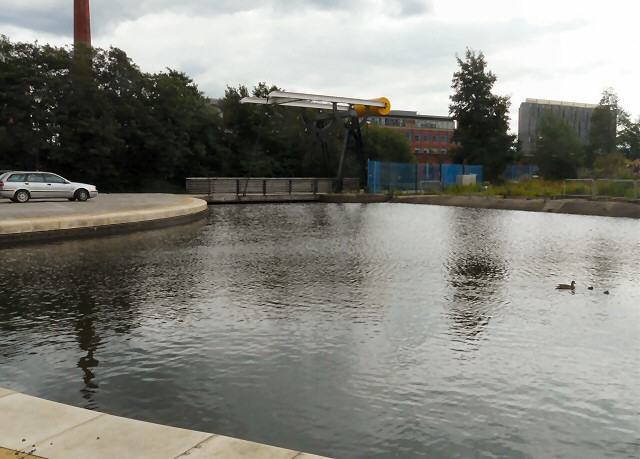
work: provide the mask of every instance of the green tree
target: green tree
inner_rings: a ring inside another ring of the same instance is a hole
[[[95,183],[99,188],[108,189],[120,172],[115,166],[113,154],[123,144],[119,134],[118,125],[113,115],[112,107],[98,84],[93,57],[99,50],[84,50],[79,53],[77,48],[73,52],[69,70],[61,88],[60,98],[51,116],[58,120],[59,142],[48,154],[47,169],[52,169],[74,180]]]
[[[120,50],[113,48],[107,51],[84,47],[69,49],[12,42],[6,37],[0,36],[0,169],[48,169],[73,179],[96,183],[101,190],[112,191],[183,189],[186,176],[207,175],[230,156],[222,143],[221,118],[219,111],[186,75],[172,70],[152,75],[143,72]]]
[[[597,157],[594,163],[594,174],[595,178],[606,179],[621,179],[632,178],[632,173],[627,167],[627,162],[623,154],[616,152],[605,154]]]
[[[149,76],[141,71],[121,49],[111,48],[107,51],[95,53],[94,61],[95,77],[99,88],[104,97],[117,126],[118,142],[111,145],[110,157],[117,175],[110,177],[104,188],[111,191],[123,191],[129,189],[141,189],[141,182],[153,165],[146,162],[145,153],[149,145],[150,140],[164,133],[152,131],[152,83]]]
[[[618,152],[622,153],[627,158],[633,160],[640,159],[640,116],[637,117],[635,121],[633,121],[630,115],[621,109],[619,116],[620,129],[616,140]]]
[[[388,162],[396,162],[407,163],[416,161],[415,156],[412,151],[410,143],[402,133],[391,129],[378,127],[373,125],[368,125],[362,132],[364,150],[366,155],[370,159]]]
[[[232,152],[232,161],[223,169],[239,176],[297,176],[302,175],[325,176],[335,175],[336,170],[326,164],[337,165],[338,149],[329,148],[332,158],[324,158],[316,152],[321,149],[313,134],[314,130],[313,121],[314,113],[297,108],[255,104],[241,104],[240,99],[249,96],[249,90],[242,84],[236,88],[228,86],[223,98],[217,103],[222,113],[222,121],[225,143]],[[277,86],[269,86],[262,81],[252,89],[251,96],[265,98],[271,91],[280,90]],[[329,141],[333,144],[330,134]]]
[[[510,97],[493,95],[492,90],[497,78],[488,68],[483,53],[467,48],[464,61],[456,55],[460,70],[454,73],[452,86],[454,90],[449,108],[450,115],[456,119],[457,125],[453,139],[461,145],[448,153],[453,161],[468,164],[481,164],[484,168],[484,176],[489,180],[498,179],[504,171],[507,165],[518,159],[518,148],[515,135],[508,134]]]
[[[618,96],[610,89],[605,89],[602,94],[601,100],[594,110],[591,120],[591,125],[589,133],[589,144],[587,149],[586,166],[592,166],[595,159],[598,155],[602,155],[614,152],[616,145],[617,117],[619,109],[619,103]]]
[[[541,122],[534,152],[534,156],[543,177],[547,179],[555,179],[576,178],[578,167],[582,164],[583,148],[577,135],[565,120],[555,116],[549,109]]]
[[[39,46],[21,43],[13,44],[4,34],[0,38],[0,146],[0,169],[11,168],[35,168],[40,166],[40,160],[39,153],[43,136],[38,135],[42,127],[41,122],[45,117],[46,110],[40,102],[41,89],[43,85],[43,75],[38,69],[38,62]]]

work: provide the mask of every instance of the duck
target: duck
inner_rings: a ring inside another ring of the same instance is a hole
[[[571,284],[560,284],[555,288],[558,289],[567,289],[574,290],[575,288],[575,281],[571,281]]]
[[[592,290],[595,288],[593,286],[589,286],[588,289],[588,290]]]
[[[609,294],[609,292],[610,291],[606,290],[602,293],[607,294]]]

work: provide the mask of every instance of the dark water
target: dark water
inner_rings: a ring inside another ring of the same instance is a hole
[[[215,206],[209,222],[124,236],[4,249],[0,253],[0,387],[117,415],[232,436],[339,458],[571,458],[638,457],[640,450],[640,228],[638,220],[392,204],[358,205],[313,205]],[[553,289],[558,282],[577,281],[576,294]]]

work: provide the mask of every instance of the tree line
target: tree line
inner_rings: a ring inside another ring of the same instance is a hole
[[[283,107],[240,104],[240,98],[250,95],[264,97],[277,87],[259,83],[250,91],[244,86],[228,87],[219,101],[206,97],[188,76],[176,70],[154,73],[143,72],[121,49],[65,48],[26,43],[14,43],[5,36],[0,36],[0,170],[36,169],[53,171],[73,180],[94,183],[103,191],[178,191],[184,189],[184,178],[196,176],[304,176],[331,177],[336,175],[344,130],[338,123],[322,131],[322,139],[314,133],[312,114]],[[363,134],[365,145],[373,159],[412,161],[413,157],[408,141],[399,133],[389,133],[373,126],[365,126]],[[358,176],[355,155],[349,154],[345,168],[347,175]]]
[[[333,177],[337,173],[345,130],[340,120],[318,130],[313,111],[266,105],[241,104],[240,100],[247,96],[263,97],[279,87],[260,82],[250,90],[243,85],[227,87],[223,96],[217,101],[205,96],[187,74],[171,69],[157,73],[143,72],[121,49],[75,48],[12,42],[7,36],[0,36],[0,169],[33,169],[54,171],[73,180],[94,183],[103,191],[183,191],[185,178],[194,176]],[[467,49],[464,59],[456,56],[460,68],[453,76],[450,115],[458,121],[453,139],[459,145],[448,152],[454,162],[483,165],[485,178],[499,181],[507,165],[517,162],[522,157],[516,137],[508,133],[510,99],[491,93],[497,77],[489,70],[483,53]],[[549,116],[543,124],[534,157],[545,177],[556,178],[575,176],[578,166],[596,166],[611,154],[637,159],[640,149],[640,118],[635,121],[619,107],[616,95],[607,91],[593,115],[591,141],[587,147],[580,145],[570,127]],[[369,159],[412,163],[416,159],[407,140],[400,132],[365,124],[362,129],[364,149]],[[360,176],[353,144],[349,144],[349,153],[344,167],[346,176]]]
[[[605,90],[599,103],[593,111],[588,144],[582,145],[574,129],[564,120],[547,111],[538,130],[532,161],[538,166],[543,177],[551,179],[575,178],[583,168],[591,169],[593,175],[625,178],[634,173],[624,166],[631,161],[640,159],[640,116],[634,120],[620,106],[617,95],[611,90]],[[480,164],[484,166],[484,176],[491,180],[499,180],[507,166],[524,159],[516,136],[508,133],[510,98],[493,94],[492,89],[498,78],[488,69],[484,54],[467,48],[464,59],[456,57],[460,68],[453,76],[450,114],[458,121],[453,139],[460,144],[459,148],[452,149],[451,154],[455,162],[470,164]]]
[[[586,168],[591,171],[589,176],[597,178],[637,178],[640,171],[640,116],[634,121],[628,113],[620,107],[617,95],[611,89],[605,89],[599,102],[593,111],[588,143],[583,145],[572,127],[563,119],[548,111],[541,123],[534,153],[535,158],[544,177],[561,179],[579,177],[581,169]]]

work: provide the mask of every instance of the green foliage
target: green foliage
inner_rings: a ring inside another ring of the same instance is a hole
[[[536,179],[528,179],[515,182],[509,182],[497,187],[492,187],[493,192],[500,195],[533,198],[547,198],[553,195],[560,195],[563,191],[563,181],[552,181]]]
[[[563,194],[571,196],[589,196],[593,195],[593,189],[594,183],[592,179],[580,179],[573,181],[565,181],[563,188]]]
[[[381,128],[373,125],[368,125],[362,130],[363,143],[364,149],[369,159],[386,162],[410,163],[416,161],[415,156],[411,149],[411,145],[405,136],[400,132],[390,129]]]
[[[184,189],[184,178],[198,176],[254,176],[273,177],[302,176],[333,177],[337,172],[346,131],[341,120],[318,120],[314,111],[269,105],[240,104],[240,100],[251,93],[245,86],[227,87],[224,96],[216,104],[204,95],[186,74],[171,69],[153,74],[142,72],[121,49],[102,50],[81,45],[73,49],[12,42],[5,36],[0,37],[0,169],[31,169],[50,170],[74,180],[95,183],[101,191],[151,191]],[[363,128],[365,155],[386,160],[407,162],[415,160],[406,140],[391,130]],[[350,137],[344,169],[346,176],[358,177],[363,166],[355,153],[355,142]],[[263,97],[278,87],[260,83],[251,90],[252,96]]]
[[[598,196],[618,197],[635,198],[639,197],[634,193],[637,193],[634,188],[634,183],[631,181],[616,181],[598,180],[596,184],[596,192]]]
[[[213,168],[213,161],[225,150],[220,144],[220,115],[186,75],[172,70],[152,75],[141,72],[122,51],[117,49],[103,50],[79,46],[74,50],[11,42],[3,35],[0,39],[0,109],[0,145],[0,169],[36,169],[51,170],[73,179],[94,183],[103,191],[115,191],[156,189],[158,182],[183,189],[185,176],[208,174]]]
[[[486,182],[466,186],[452,185],[445,188],[444,194],[461,195],[492,196],[518,197],[529,198],[548,198],[554,195],[560,195],[563,193],[564,181],[547,181],[539,179],[529,179],[516,182],[507,182],[497,185],[491,185]]]
[[[586,156],[586,166],[592,166],[597,156],[614,152],[616,144],[617,116],[619,109],[618,96],[610,90],[604,90],[600,102],[594,110],[591,120],[591,126],[589,134],[589,143]]]
[[[633,179],[633,173],[631,169],[627,167],[627,159],[620,153],[610,153],[605,155],[599,156],[595,159],[593,174],[594,178],[603,179]]]
[[[541,122],[534,155],[536,162],[539,166],[541,175],[547,179],[554,179],[575,178],[579,167],[582,163],[583,149],[576,134],[566,121],[556,116],[549,110]]]
[[[452,88],[454,89],[449,108],[450,115],[458,121],[453,140],[460,143],[460,147],[453,149],[449,153],[454,162],[466,164],[483,164],[485,177],[491,180],[497,179],[504,171],[507,165],[516,161],[519,156],[518,146],[515,135],[508,134],[510,97],[494,95],[491,91],[498,77],[488,70],[484,55],[467,48],[464,61],[456,57],[460,70],[454,73]]]
[[[250,95],[248,89],[242,85],[237,88],[227,87],[224,97],[218,103],[222,116],[222,125],[225,141],[229,147],[232,160],[223,160],[220,164],[221,175],[228,175],[232,171],[234,175],[247,176],[275,177],[282,176],[297,176],[310,172],[308,151],[310,140],[306,133],[301,110],[271,105],[241,104],[239,100]],[[269,92],[282,89],[262,82],[253,88],[251,95],[255,97],[266,97]]]
[[[621,110],[618,118],[620,126],[616,140],[617,150],[627,158],[633,160],[640,159],[640,116],[637,117],[635,121],[632,120],[629,114]]]
[[[453,184],[455,185],[450,185],[444,188],[444,194],[461,196],[468,195],[486,194],[482,187],[482,185],[478,184],[465,185],[461,185]]]

